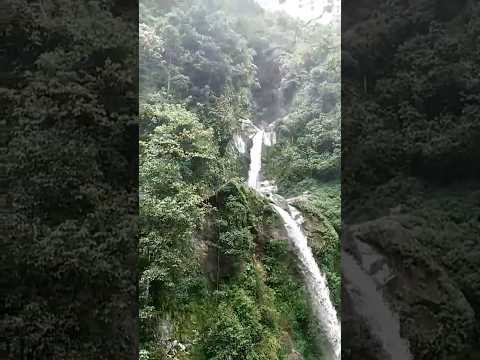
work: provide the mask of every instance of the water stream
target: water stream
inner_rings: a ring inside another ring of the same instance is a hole
[[[272,205],[283,220],[289,237],[294,247],[296,255],[300,261],[302,273],[305,279],[306,285],[311,297],[314,311],[325,340],[323,344],[322,349],[325,354],[324,358],[329,360],[340,359],[340,354],[341,346],[340,342],[341,332],[335,309],[330,299],[330,293],[325,275],[321,273],[316,263],[306,238],[300,226],[302,220],[299,216],[299,211],[289,205],[289,212],[276,205]]]
[[[330,293],[325,275],[320,270],[308,245],[307,239],[302,230],[302,225],[303,219],[299,211],[293,207],[289,205],[287,209],[282,208],[279,203],[275,203],[274,198],[279,198],[280,196],[273,193],[277,188],[267,181],[259,183],[259,179],[262,166],[262,149],[264,142],[268,147],[272,143],[270,135],[266,136],[264,130],[259,130],[253,137],[253,143],[250,152],[250,165],[248,177],[248,185],[262,194],[276,195],[269,198],[274,202],[272,206],[282,219],[288,235],[299,261],[302,274],[313,305],[315,315],[319,324],[322,335],[322,349],[325,360],[339,360],[341,355],[341,327],[334,307],[330,298]]]
[[[250,151],[250,164],[248,176],[248,185],[263,195],[267,195],[272,202],[272,206],[282,219],[288,235],[299,261],[302,274],[314,308],[314,312],[323,334],[322,349],[325,353],[324,360],[338,360],[341,356],[341,326],[334,307],[330,299],[330,293],[325,276],[320,270],[314,258],[302,228],[303,219],[299,211],[291,205],[285,206],[286,202],[280,195],[276,194],[276,186],[268,180],[259,182],[262,165],[262,153],[263,145],[272,146],[272,134],[255,127],[257,131],[252,138],[252,145]],[[387,281],[390,275],[389,269],[383,267],[374,274],[370,274],[369,270],[373,264],[382,260],[368,244],[358,243],[361,258],[357,261],[352,255],[344,251],[342,253],[342,268],[347,282],[345,288],[355,301],[356,309],[360,315],[364,317],[372,333],[380,342],[385,353],[389,360],[409,360],[413,359],[409,349],[409,342],[400,336],[400,323],[397,315],[388,305],[379,286]]]
[[[355,308],[362,317],[364,317],[373,336],[379,340],[382,347],[389,360],[411,360],[413,357],[409,349],[409,342],[400,336],[400,324],[398,316],[388,305],[384,298],[381,290],[378,285],[384,283],[388,278],[389,269],[383,269],[376,274],[371,274],[367,272],[368,268],[374,263],[377,258],[368,245],[359,242],[362,260],[358,261],[346,251],[342,251],[342,270],[346,280],[345,288],[352,298]]]
[[[260,130],[253,136],[253,143],[250,152],[250,164],[248,178],[248,185],[254,189],[258,189],[258,184],[259,176],[262,164],[262,150],[264,135],[264,131]]]

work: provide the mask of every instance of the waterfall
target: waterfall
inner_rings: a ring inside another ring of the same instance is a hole
[[[357,310],[366,320],[374,336],[377,337],[381,344],[385,353],[389,355],[389,360],[411,360],[413,357],[410,352],[408,342],[400,336],[400,325],[398,317],[389,307],[385,301],[382,292],[378,288],[373,276],[367,273],[351,254],[342,250],[342,271],[347,281],[345,288],[352,297]],[[366,254],[371,258],[372,254]]]
[[[240,135],[234,135],[233,139],[235,147],[239,153],[244,154],[246,151],[246,145],[243,139]]]
[[[319,270],[301,227],[303,220],[300,213],[293,206],[288,206],[288,212],[278,205],[285,200],[276,194],[276,186],[268,181],[259,182],[260,173],[262,166],[262,149],[264,142],[267,147],[272,144],[272,135],[259,129],[253,137],[253,142],[250,152],[250,165],[248,177],[248,185],[262,194],[268,195],[273,204],[274,209],[281,217],[300,263],[307,289],[311,297],[315,315],[319,322],[325,340],[322,347],[326,354],[326,360],[339,360],[341,355],[341,325],[337,318],[335,309],[330,299],[330,294],[325,276]],[[371,276],[361,265],[362,263],[367,267],[378,260],[378,256],[364,243],[358,245],[362,253],[362,259],[359,264],[349,253],[342,252],[343,271],[347,282],[346,289],[354,299],[360,314],[364,316],[374,336],[378,338],[381,343],[385,353],[389,355],[389,360],[410,360],[414,357],[410,353],[408,342],[400,336],[400,325],[398,317],[389,307],[377,285],[376,281],[384,283],[390,274],[383,272]]]
[[[316,263],[306,238],[301,227],[303,219],[299,211],[292,206],[288,206],[288,212],[278,205],[273,203],[273,207],[283,220],[289,238],[293,245],[295,253],[299,259],[306,286],[312,300],[315,315],[318,320],[322,333],[322,350],[325,354],[324,360],[339,360],[341,355],[341,327],[337,317],[335,309],[330,298],[330,293],[325,275],[321,273],[320,269]],[[275,194],[276,188],[271,182],[266,181],[259,184],[259,178],[262,162],[262,147],[265,140],[267,146],[271,144],[272,134],[265,138],[263,129],[258,131],[253,138],[253,143],[250,152],[250,165],[248,177],[248,185],[262,194],[267,194],[273,202],[275,197],[282,198]]]
[[[264,144],[267,146],[271,146],[275,144],[276,142],[276,135],[275,131],[271,130],[264,132]]]
[[[302,272],[306,282],[307,288],[310,293],[316,317],[320,323],[321,329],[326,340],[322,350],[326,353],[325,360],[332,360],[340,359],[341,346],[340,342],[341,336],[341,327],[336,315],[335,309],[330,299],[330,293],[325,275],[321,273],[316,263],[306,238],[301,229],[300,225],[303,220],[297,210],[289,205],[290,213],[276,205],[272,206],[282,218],[289,237],[293,244],[296,253],[302,265]]]
[[[253,136],[253,144],[250,153],[250,167],[248,177],[248,185],[253,188],[257,190],[258,180],[262,163],[261,164],[262,158],[262,147],[263,143],[264,131],[260,130]]]

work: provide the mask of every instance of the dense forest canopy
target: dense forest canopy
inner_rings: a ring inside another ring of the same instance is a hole
[[[1,299],[0,304],[0,357],[6,359],[74,359],[97,358],[132,359],[136,354],[136,253],[137,171],[138,165],[136,116],[138,112],[137,85],[138,33],[135,4],[118,1],[45,1],[2,1],[0,7],[2,48],[0,52],[1,150],[1,192],[8,191],[9,203],[2,205],[0,240]]]
[[[141,359],[164,359],[172,356],[183,359],[277,359],[296,354],[306,359],[316,359],[322,351],[314,340],[316,332],[304,286],[300,280],[279,220],[266,200],[245,186],[249,158],[233,146],[234,135],[244,131],[242,125],[249,119],[258,125],[278,124],[277,141],[264,156],[267,177],[277,181],[281,193],[290,196],[310,192],[301,205],[311,225],[312,247],[320,266],[327,276],[335,305],[339,305],[339,257],[338,253],[340,144],[339,61],[339,20],[322,25],[315,21],[309,22],[284,14],[267,12],[254,1],[186,0],[177,2],[145,0],[140,3],[140,121],[141,131],[140,154],[140,274]]]
[[[385,290],[393,304],[399,310],[403,334],[409,339],[415,359],[479,359],[479,340],[480,283],[477,269],[480,263],[479,232],[479,185],[480,125],[478,121],[479,105],[479,41],[480,27],[478,2],[471,1],[421,0],[416,2],[400,1],[345,1],[342,34],[342,143],[342,215],[346,225],[355,225],[362,237],[381,252],[391,266],[398,280]],[[346,359],[357,359],[360,353],[365,359],[376,359],[371,341],[358,324],[348,323],[344,345]],[[439,292],[422,292],[422,286],[435,287]]]

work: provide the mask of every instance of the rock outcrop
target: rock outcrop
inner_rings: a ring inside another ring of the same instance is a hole
[[[354,256],[375,280],[387,301],[399,315],[401,326],[401,335],[409,340],[411,349],[417,360],[439,358],[462,350],[474,334],[475,314],[467,300],[456,284],[417,239],[421,236],[425,225],[420,218],[405,216],[389,216],[351,226],[345,229],[343,248]],[[349,306],[344,309],[344,321],[348,322],[355,319],[352,306]],[[347,323],[342,326],[347,329],[351,326]]]

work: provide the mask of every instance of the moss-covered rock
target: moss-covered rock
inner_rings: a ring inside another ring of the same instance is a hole
[[[340,270],[340,248],[339,237],[335,229],[329,220],[325,217],[320,209],[314,206],[311,202],[305,201],[299,201],[292,204],[302,212],[304,219],[304,229],[307,236],[308,243],[311,249],[315,259],[320,268],[326,275],[331,295],[332,300],[337,310],[340,310],[341,297],[340,290],[341,285]]]
[[[201,358],[206,354],[221,352],[221,348],[215,347],[213,339],[223,339],[222,334],[217,331],[221,324],[212,320],[207,314],[216,311],[213,306],[218,302],[224,306],[227,318],[247,343],[255,347],[256,354],[260,354],[264,359],[285,359],[293,358],[314,360],[320,356],[314,340],[316,336],[312,313],[295,257],[289,246],[289,240],[283,222],[266,199],[244,185],[236,182],[229,182],[223,186],[208,200],[212,208],[195,238],[205,276],[208,280],[210,290],[201,302],[203,305],[190,307],[201,337],[193,351]],[[233,236],[228,244],[235,245],[237,231],[250,233],[252,247],[242,255],[232,252],[238,248],[226,249],[221,240],[226,231]],[[255,327],[250,330],[251,322],[238,318],[247,314],[257,321]],[[257,344],[244,332],[260,331]],[[244,307],[243,303],[254,304],[254,308]]]

